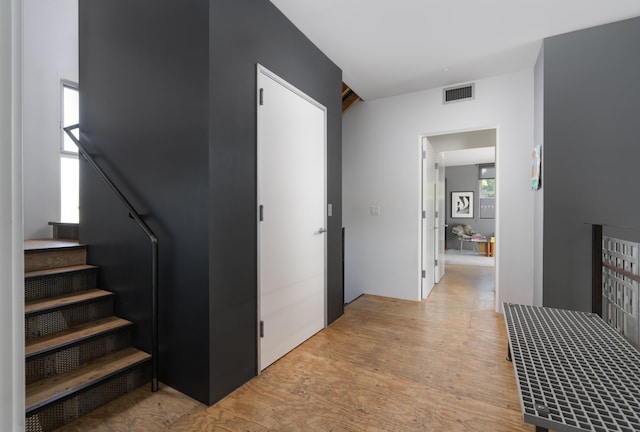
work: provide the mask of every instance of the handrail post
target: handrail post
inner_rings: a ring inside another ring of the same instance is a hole
[[[158,389],[158,241],[155,235],[152,239],[152,321],[152,354],[152,392],[156,392]]]
[[[129,216],[134,219],[141,229],[145,232],[151,243],[151,286],[152,290],[151,299],[152,314],[151,321],[152,330],[151,343],[152,376],[151,385],[152,392],[158,391],[158,281],[158,238],[144,221],[139,214],[118,188],[107,175],[99,166],[72,132],[74,130],[79,128],[79,123],[71,126],[62,128],[79,149],[79,153],[97,173],[101,178],[124,204],[127,208],[129,212]]]

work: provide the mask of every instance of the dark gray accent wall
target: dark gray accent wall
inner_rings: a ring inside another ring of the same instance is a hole
[[[212,322],[212,346],[219,346],[211,352],[211,393],[215,399],[221,398],[242,383],[228,378],[239,372],[238,358],[255,358],[255,346],[238,346],[236,338],[255,341],[256,321],[256,169],[256,62],[272,71],[328,108],[327,159],[328,203],[333,203],[333,216],[328,218],[328,321],[332,322],[343,314],[343,302],[341,230],[341,126],[341,71],[307,39],[267,0],[213,0],[210,8],[211,30],[211,127],[209,160],[211,176],[210,202],[211,214],[211,234],[210,273],[212,286],[221,288],[212,290],[210,302]],[[247,363],[242,366],[245,380],[255,374],[255,364]],[[224,341],[226,345],[215,344],[215,340]]]
[[[479,209],[479,188],[478,165],[467,165],[465,166],[454,166],[445,168],[446,184],[446,200],[445,204],[446,218],[446,247],[452,249],[460,249],[460,242],[457,236],[452,233],[452,228],[457,225],[462,225],[467,224],[477,231],[489,237],[494,235],[495,231],[495,219],[484,219],[480,218]],[[451,218],[451,192],[463,192],[470,191],[474,192],[474,218]],[[469,243],[463,243],[463,249],[472,249],[473,245]]]
[[[80,118],[83,142],[132,202],[159,237],[160,263],[160,380],[205,403],[212,404],[257,374],[256,171],[256,63],[261,63],[328,107],[328,201],[334,205],[328,228],[328,283],[329,323],[342,315],[341,190],[341,71],[311,43],[267,0],[88,0],[79,3],[80,37]],[[80,220],[81,241],[89,244],[89,262],[101,266],[100,285],[117,293],[116,313],[136,322],[134,344],[148,351],[150,347],[150,249],[147,239],[124,209],[85,163],[81,163]]]
[[[208,1],[191,1],[188,8],[179,0],[91,0],[79,2],[79,52],[81,140],[103,168],[131,201],[159,237],[160,329],[160,364],[162,381],[203,402],[209,402],[208,388],[210,343],[208,254],[209,250],[208,171],[209,95]],[[85,163],[80,164],[80,240],[89,245],[88,258],[90,263],[100,266],[100,287],[117,292],[116,313],[135,322],[134,345],[150,352],[150,246],[145,236],[129,217],[125,209]]]
[[[640,17],[628,20],[544,39],[544,170],[543,174],[544,206],[543,305],[587,311],[591,311],[591,223],[632,227],[626,231],[629,239],[639,238],[638,215],[640,211],[637,174],[640,149],[638,142],[640,135],[640,56],[637,51],[640,38]]]

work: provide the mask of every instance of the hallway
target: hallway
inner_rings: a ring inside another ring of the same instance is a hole
[[[346,307],[344,316],[274,364],[257,377],[212,407],[207,407],[161,385],[161,392],[152,395],[146,386],[60,429],[64,431],[146,431],[150,430],[187,431],[471,431],[487,430],[508,432],[531,431],[533,427],[523,422],[512,367],[505,359],[507,345],[503,317],[494,313],[493,268],[448,265],[444,279],[433,290],[427,300],[419,303],[365,295]]]

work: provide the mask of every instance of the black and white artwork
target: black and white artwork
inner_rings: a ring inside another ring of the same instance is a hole
[[[451,218],[473,218],[474,212],[473,205],[474,207],[474,201],[473,192],[451,192]]]

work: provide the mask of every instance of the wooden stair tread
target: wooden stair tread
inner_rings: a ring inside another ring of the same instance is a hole
[[[50,310],[58,309],[76,304],[86,303],[113,296],[113,293],[98,289],[93,289],[57,296],[39,300],[32,301],[25,304],[25,315],[43,312]]]
[[[46,276],[76,272],[86,270],[97,269],[96,266],[84,264],[85,265],[75,265],[71,266],[40,270],[25,272],[25,278],[31,278],[35,277]]]
[[[27,341],[25,348],[25,356],[28,358],[48,351],[55,350],[107,333],[132,325],[132,323],[124,319],[112,316],[107,318],[89,322],[63,331],[33,339]]]
[[[79,392],[150,359],[150,355],[134,348],[127,348],[89,362],[81,367],[68,372],[35,382],[26,386],[26,410],[27,414],[46,405]]]
[[[79,248],[83,248],[86,246],[74,240],[50,239],[35,239],[31,240],[24,240],[24,251],[27,253],[31,252],[52,250],[61,249]]]

